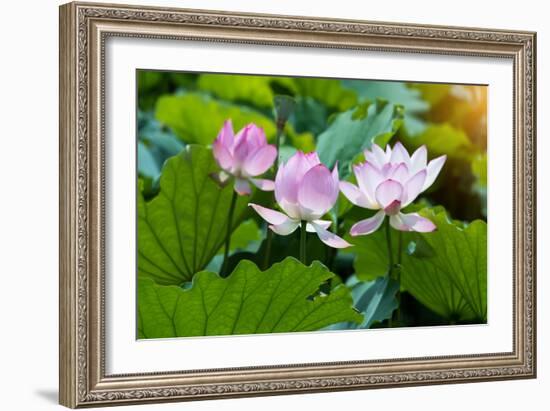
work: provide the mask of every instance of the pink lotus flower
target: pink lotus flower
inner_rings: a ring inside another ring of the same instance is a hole
[[[385,151],[373,143],[371,151],[364,151],[366,162],[353,167],[358,186],[344,181],[340,182],[340,190],[352,203],[360,207],[380,211],[370,218],[358,222],[350,230],[351,236],[367,235],[377,230],[388,214],[392,228],[402,231],[431,232],[437,227],[429,220],[416,213],[403,214],[400,210],[413,202],[419,194],[432,185],[446,161],[446,155],[437,158],[427,163],[427,150],[425,146],[418,148],[411,157],[399,141],[392,149],[388,144]]]
[[[250,182],[262,190],[271,192],[274,188],[274,181],[254,178],[266,172],[273,164],[277,155],[277,149],[272,145],[268,145],[264,130],[252,123],[243,128],[235,136],[231,120],[226,120],[216,139],[213,144],[213,153],[218,165],[224,170],[215,177],[219,182],[224,183],[232,175],[235,179],[234,190],[241,195],[247,195],[251,193]]]
[[[275,181],[275,197],[278,204],[284,213],[260,206],[256,204],[249,204],[260,216],[270,224],[269,228],[279,235],[289,235],[300,226],[302,221],[307,221],[306,230],[310,232],[315,232],[324,243],[334,248],[344,248],[352,245],[326,229],[332,222],[319,219],[333,207],[338,197],[339,191],[338,185],[339,181],[337,166],[332,172],[321,163],[316,152],[306,154],[299,151],[289,159],[287,163],[279,167]]]

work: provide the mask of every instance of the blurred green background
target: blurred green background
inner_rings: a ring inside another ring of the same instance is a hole
[[[448,161],[434,188],[430,190],[429,197],[435,204],[443,204],[453,217],[462,220],[486,218],[487,162],[487,86],[476,86],[424,83],[259,76],[248,75],[206,74],[137,70],[138,106],[138,172],[147,184],[146,196],[154,195],[161,168],[165,160],[178,152],[187,144],[212,144],[225,118],[232,118],[236,130],[252,121],[263,127],[269,139],[274,139],[276,131],[273,110],[273,99],[276,94],[292,95],[296,101],[296,108],[287,125],[285,143],[281,150],[283,157],[288,157],[296,150],[315,151],[317,137],[325,131],[335,115],[356,106],[362,102],[380,99],[404,107],[403,123],[394,139],[402,141],[410,152],[424,143],[432,157],[446,153]]]

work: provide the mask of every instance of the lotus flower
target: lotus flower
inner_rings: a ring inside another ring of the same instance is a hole
[[[344,181],[340,182],[340,190],[352,203],[360,207],[379,211],[373,217],[358,222],[350,230],[351,236],[367,235],[377,230],[384,220],[386,215],[389,216],[391,227],[401,231],[432,232],[437,227],[429,220],[416,213],[406,214],[401,213],[401,209],[412,203],[418,195],[432,185],[446,161],[446,155],[437,158],[427,163],[427,150],[425,146],[421,146],[410,156],[402,144],[398,142],[393,149],[388,145],[385,151],[373,143],[371,151],[364,151],[366,162],[352,167],[359,186]]]
[[[264,131],[259,127],[252,123],[246,126],[234,135],[233,128],[231,120],[226,120],[216,139],[213,144],[213,153],[218,165],[222,168],[222,172],[214,176],[219,182],[224,183],[231,176],[235,177],[234,189],[240,195],[247,195],[251,193],[250,182],[262,190],[271,192],[274,188],[274,181],[254,178],[266,172],[273,164],[277,155],[277,149],[272,145],[268,145]]]
[[[321,164],[316,152],[305,154],[299,151],[284,164],[279,167],[275,181],[275,198],[283,213],[255,204],[249,204],[260,216],[270,224],[269,228],[277,234],[285,236],[291,234],[300,226],[302,221],[308,222],[305,229],[309,232],[315,232],[324,243],[333,248],[344,248],[351,245],[341,238],[327,230],[332,222],[319,219],[334,206],[339,194],[339,179],[337,167],[331,172],[325,165]]]

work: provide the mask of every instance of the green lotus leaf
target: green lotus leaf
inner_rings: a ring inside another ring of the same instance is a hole
[[[471,166],[472,172],[475,177],[475,181],[473,185],[473,190],[479,195],[481,203],[481,207],[483,215],[487,217],[487,186],[488,182],[487,177],[487,153],[477,155],[472,159]]]
[[[334,276],[325,266],[317,262],[306,267],[291,256],[277,264],[262,272],[252,261],[242,260],[227,278],[222,278],[213,272],[203,271],[195,275],[190,286],[185,289],[177,286],[162,286],[145,277],[139,278],[138,287],[138,338],[155,338],[293,332],[319,330],[333,324],[346,321],[361,323],[363,316],[353,309],[351,295],[348,288],[342,285],[335,288],[327,295],[319,292],[319,287],[326,281]]]
[[[421,117],[430,107],[429,103],[422,99],[422,95],[420,91],[409,86],[405,83],[392,81],[352,80],[344,80],[342,84],[346,87],[356,91],[360,100],[366,99],[372,101],[376,99],[384,99],[391,103],[403,106],[404,110],[404,128],[409,135],[415,135],[425,130],[426,125],[424,121]]]
[[[429,124],[423,132],[413,136],[403,136],[404,142],[413,147],[418,147],[422,145],[426,145],[428,151],[433,158],[442,154],[452,158],[465,159],[469,159],[473,147],[469,138],[463,130],[456,128],[447,123],[442,123],[438,124]]]
[[[385,146],[402,124],[403,114],[401,107],[379,100],[374,103],[365,103],[351,110],[336,115],[332,123],[318,138],[317,151],[322,162],[332,168],[338,160],[342,178],[349,174],[349,166],[353,159],[362,151],[371,147],[373,143]]]
[[[483,322],[487,320],[487,224],[479,219],[467,225],[462,223],[449,220],[446,212],[439,207],[434,209],[424,209],[420,213],[434,222],[438,229],[431,233],[402,233],[403,239],[401,286],[428,308],[450,321],[475,320]],[[383,229],[366,236],[348,238],[355,246],[356,257],[354,265],[358,279],[365,281],[370,281],[387,273],[388,266],[387,246]],[[392,230],[392,241],[394,256],[397,252],[397,232]]]
[[[156,105],[156,118],[163,124],[169,126],[180,139],[186,143],[211,144],[217,136],[225,120],[231,119],[236,132],[249,123],[254,123],[264,130],[269,141],[275,137],[276,128],[272,120],[259,112],[246,107],[223,102],[214,99],[208,96],[195,93],[186,93],[179,95],[166,95],[159,98]]]
[[[349,109],[356,105],[357,101],[357,96],[355,91],[345,88],[340,80],[336,79],[308,78],[294,78],[293,80],[296,95],[299,96],[312,98],[323,104],[331,110],[341,112]]]
[[[293,125],[297,132],[309,132],[316,136],[326,129],[327,125],[328,111],[326,107],[317,100],[310,97],[302,97],[300,96],[295,98],[296,104],[293,113],[290,118],[289,122]]]
[[[156,180],[160,174],[160,168],[155,157],[151,151],[151,149],[142,142],[138,141],[137,149],[138,167],[138,173],[142,176],[151,178],[152,180]]]
[[[160,179],[160,193],[147,203],[140,194],[138,198],[138,270],[139,274],[153,279],[160,284],[180,284],[191,279],[193,274],[203,269],[222,246],[226,234],[228,219],[228,210],[233,192],[232,183],[220,188],[209,175],[218,170],[210,149],[202,146],[189,145],[179,154],[169,159],[164,165]],[[238,196],[232,227],[237,228],[248,212],[247,203],[252,200],[247,196]]]
[[[198,84],[199,89],[209,92],[224,100],[228,101],[249,103],[258,107],[265,108],[269,108],[273,106],[273,102],[274,94],[270,86],[272,78],[268,76],[256,76],[228,74],[203,74],[199,77]]]
[[[340,323],[327,327],[327,329],[337,330],[356,329],[366,329],[371,327],[374,323],[383,321],[392,317],[393,312],[398,306],[396,295],[400,285],[394,280],[387,276],[379,277],[374,280],[365,282],[359,281],[354,274],[346,281],[346,285],[351,288],[354,307],[365,316],[360,324],[348,322]]]

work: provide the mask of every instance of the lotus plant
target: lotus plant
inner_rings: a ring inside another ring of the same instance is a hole
[[[413,202],[419,194],[431,186],[441,170],[446,160],[445,154],[427,163],[427,150],[425,146],[421,146],[410,156],[404,146],[399,142],[392,148],[387,144],[385,151],[374,143],[371,150],[364,151],[366,161],[353,167],[358,186],[346,181],[340,182],[340,190],[352,203],[360,207],[379,211],[373,217],[360,221],[351,227],[350,234],[354,236],[367,235],[377,230],[388,215],[390,225],[395,229],[401,231],[432,232],[437,227],[429,220],[416,213],[405,214],[400,211]]]
[[[263,129],[252,123],[246,126],[234,135],[233,126],[231,120],[226,120],[216,139],[213,144],[213,154],[222,171],[214,176],[218,181],[224,183],[230,178],[234,177],[234,190],[240,195],[249,195],[251,191],[250,183],[265,191],[274,191],[274,182],[270,180],[255,178],[267,171],[273,164],[277,156],[277,149],[272,145],[268,145]]]
[[[248,204],[266,221],[270,224],[269,228],[277,234],[284,236],[291,234],[299,227],[301,227],[301,259],[305,264],[305,244],[306,232],[316,232],[322,242],[333,248],[343,248],[351,246],[348,242],[327,230],[332,223],[321,219],[334,205],[338,197],[339,191],[339,178],[337,166],[331,171],[321,163],[316,152],[305,154],[299,150],[284,164],[280,164],[275,180],[275,200],[283,212],[281,212],[252,203]]]
[[[384,150],[374,143],[371,150],[364,151],[366,161],[353,167],[358,186],[344,181],[340,182],[340,190],[352,203],[360,207],[379,211],[372,217],[361,221],[352,226],[350,233],[353,236],[367,235],[377,230],[388,216],[390,221],[386,225],[386,237],[388,257],[388,276],[400,283],[402,243],[402,231],[429,232],[435,231],[436,227],[433,222],[416,213],[405,214],[400,211],[413,202],[419,194],[431,186],[440,172],[446,160],[446,156],[441,156],[427,163],[427,150],[425,146],[421,146],[411,156],[401,143],[397,142],[393,148],[388,144]],[[398,230],[397,259],[395,265],[391,235],[391,227]],[[401,294],[399,287],[396,294],[398,305],[395,313],[396,319],[400,321]],[[392,327],[392,319],[389,320],[390,327]]]
[[[228,218],[224,256],[220,274],[226,274],[232,229],[233,216],[238,195],[249,195],[251,191],[250,183],[265,191],[274,191],[274,182],[270,180],[255,178],[267,171],[273,164],[277,156],[277,149],[272,145],[268,145],[263,129],[252,123],[246,126],[235,135],[232,122],[229,118],[224,123],[213,145],[213,156],[222,170],[212,176],[223,186],[230,178],[234,178],[234,190],[228,214]]]

